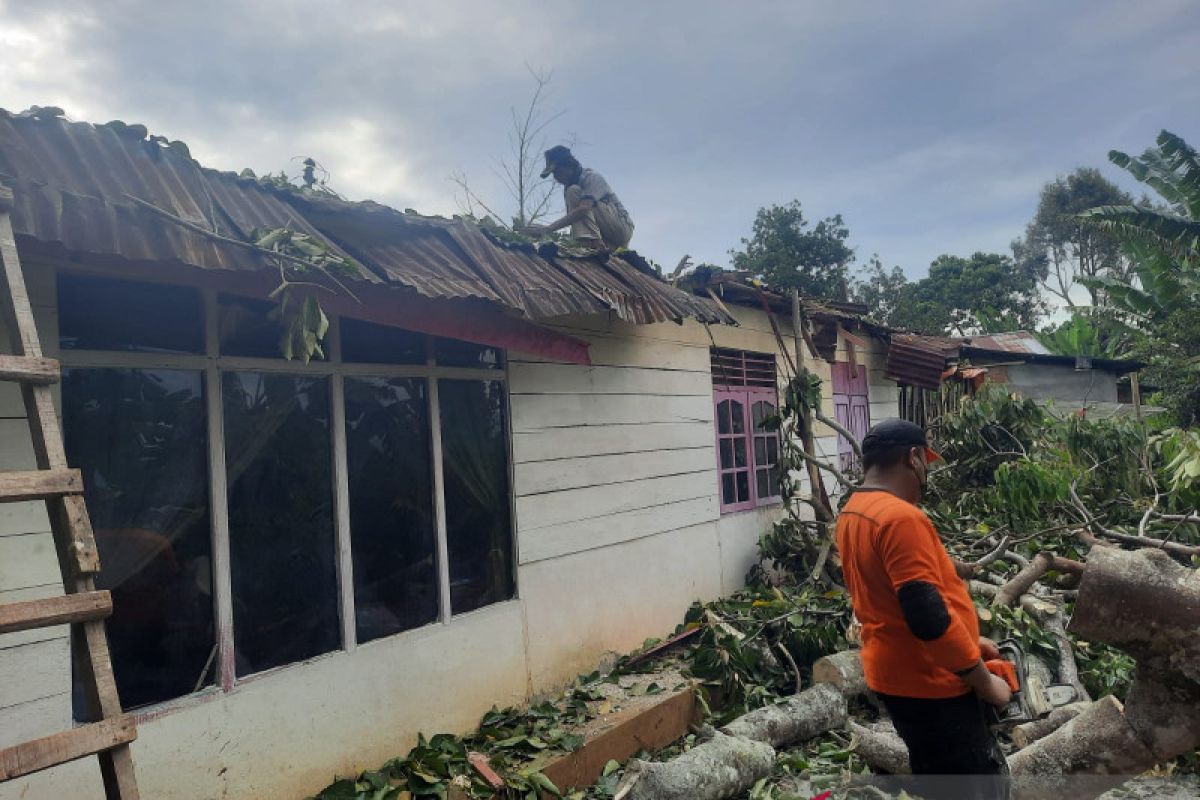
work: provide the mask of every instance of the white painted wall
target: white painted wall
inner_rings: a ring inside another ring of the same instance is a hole
[[[718,503],[709,353],[710,345],[768,352],[777,350],[765,316],[759,311],[733,308],[743,327],[660,324],[640,327],[594,318],[563,320],[559,328],[590,341],[593,366],[564,365],[510,353],[509,383],[512,413],[519,599],[434,625],[254,677],[225,694],[216,689],[142,716],[134,756],[143,796],[157,800],[204,798],[298,798],[321,788],[335,776],[373,767],[411,747],[418,732],[467,731],[491,705],[513,704],[560,686],[612,656],[675,629],[689,604],[738,589],[755,557],[756,541],[779,513],[778,506],[721,516]],[[0,746],[64,729],[70,725],[70,671],[65,628],[0,638]],[[29,503],[24,507],[0,506],[0,601],[57,593],[59,577],[43,509]],[[0,800],[87,799],[102,797],[96,761],[92,759],[0,786]],[[28,468],[30,452],[19,401],[0,392],[0,469]],[[29,270],[40,322],[54,335],[52,283],[37,269]],[[836,457],[836,438],[824,431],[819,443]],[[809,362],[828,385],[829,365]]]

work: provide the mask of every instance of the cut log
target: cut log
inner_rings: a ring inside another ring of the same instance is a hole
[[[813,681],[817,684],[829,684],[836,687],[846,698],[867,694],[869,689],[866,683],[859,650],[846,650],[818,659],[813,665]]]
[[[1200,685],[1200,575],[1200,571],[1182,567],[1160,550],[1148,549],[1128,551],[1098,547],[1089,552],[1087,569],[1081,582],[1078,599],[1069,629],[1080,637],[1109,644],[1128,653],[1138,660],[1139,667],[1167,674],[1176,674]]]
[[[667,762],[632,761],[615,793],[626,800],[723,800],[749,790],[757,781],[770,775],[775,765],[775,750],[769,744],[716,732],[712,739]]]
[[[1057,608],[1052,612],[1040,617],[1039,621],[1045,631],[1054,637],[1059,654],[1058,667],[1058,682],[1071,685],[1075,689],[1077,701],[1090,702],[1091,698],[1086,688],[1080,679],[1074,653],[1073,647],[1065,629],[1061,613]]]
[[[856,742],[855,751],[864,762],[873,769],[893,774],[911,774],[909,755],[905,743],[897,733],[869,728],[850,720],[848,727]]]
[[[1014,744],[1018,749],[1022,749],[1053,732],[1077,716],[1090,705],[1086,702],[1077,702],[1055,709],[1046,717],[1016,726],[1011,732],[1011,738]]]
[[[847,704],[845,696],[831,684],[821,683],[780,703],[755,710],[735,719],[720,730],[726,734],[766,743],[779,747],[810,739],[826,731],[844,726],[847,719]]]
[[[1161,764],[1200,746],[1200,687],[1186,682],[1168,682],[1172,676],[1154,673],[1140,665],[1125,704],[1125,716],[1130,725],[1147,745]]]
[[[1156,759],[1127,721],[1120,702],[1111,694],[1087,706],[1080,714],[1053,732],[1012,755],[1009,759],[1010,770],[1016,778],[1033,778],[1015,781],[1020,797],[1091,798],[1154,765]],[[1114,776],[1111,781],[1073,781],[1071,776],[1080,774]]]

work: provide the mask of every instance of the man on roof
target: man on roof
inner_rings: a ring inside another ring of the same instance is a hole
[[[960,573],[926,514],[917,506],[927,486],[928,463],[941,457],[928,446],[923,428],[905,420],[889,419],[874,425],[862,440],[864,477],[838,516],[836,542],[856,618],[861,622],[862,660],[867,685],[884,704],[908,750],[914,776],[944,776],[913,787],[925,798],[1007,798],[1007,762],[986,722],[985,705],[1004,706],[1012,697],[1007,683],[987,669],[983,660],[1000,657],[995,644],[981,636],[975,609]]]
[[[632,220],[619,199],[602,176],[593,170],[582,166],[567,147],[559,145],[545,151],[545,167],[541,174],[542,179],[552,174],[556,182],[564,186],[566,215],[548,225],[528,225],[523,230],[527,235],[539,237],[560,229],[570,227],[570,235],[588,249],[601,250],[614,250],[628,246],[634,227]]]

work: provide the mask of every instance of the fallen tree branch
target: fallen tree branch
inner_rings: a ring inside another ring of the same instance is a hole
[[[1053,555],[1047,552],[1041,552],[1012,579],[1002,586],[992,601],[994,605],[1012,606],[1032,587],[1034,583],[1048,572],[1053,562]]]
[[[847,726],[854,739],[853,749],[866,764],[874,769],[892,774],[912,774],[907,747],[899,735],[894,732],[888,733],[863,726],[851,720]]]
[[[1104,529],[1098,529],[1100,534],[1113,541],[1138,547],[1159,549],[1179,558],[1188,559],[1200,555],[1200,546],[1188,545],[1155,538],[1134,536]]]
[[[715,731],[712,738],[667,762],[652,762],[636,759],[631,762],[615,794],[628,800],[725,800],[749,789],[758,781],[770,775],[775,765],[775,749],[768,744]]]
[[[722,733],[780,747],[808,740],[826,731],[844,726],[847,720],[847,702],[845,697],[834,685],[821,683],[779,703],[754,710],[732,721],[721,729]]]
[[[818,659],[813,666],[813,684],[830,684],[847,697],[852,697],[867,694],[869,690],[867,685],[859,651],[855,650],[845,650]]]
[[[816,420],[825,424],[848,441],[859,462],[861,463],[862,457],[861,445],[853,434],[845,427],[837,421],[826,416],[821,409],[817,408],[813,410]]]
[[[1014,727],[1010,734],[1013,743],[1019,749],[1025,748],[1034,742],[1048,735],[1077,716],[1089,706],[1088,702],[1076,702],[1053,710],[1047,716]]]
[[[979,559],[972,563],[976,572],[997,560],[1006,552],[1006,548],[1009,542],[1009,536],[1005,535],[1001,537],[998,545],[992,550]]]

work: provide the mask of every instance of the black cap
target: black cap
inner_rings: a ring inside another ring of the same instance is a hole
[[[574,158],[569,148],[561,145],[557,145],[544,152],[545,160],[545,168],[541,173],[541,177],[545,178],[553,171],[556,166],[572,161]]]
[[[897,418],[885,420],[873,426],[864,437],[861,444],[864,454],[896,446],[924,447],[926,453],[926,462],[932,462],[942,457],[930,447],[924,430],[914,423]]]

